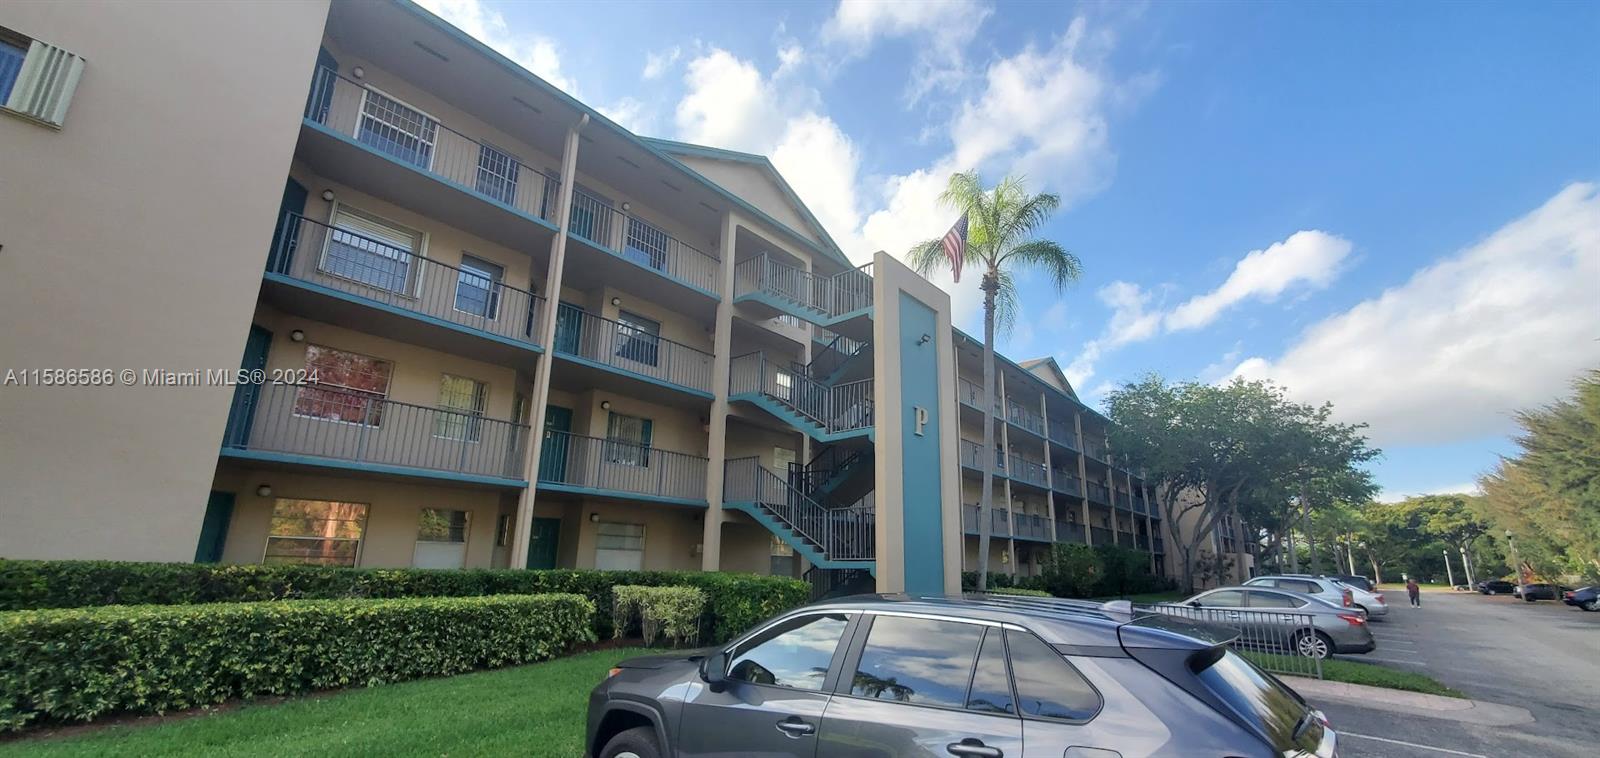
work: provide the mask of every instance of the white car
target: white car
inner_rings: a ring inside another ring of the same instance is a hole
[[[1380,619],[1386,616],[1389,610],[1385,597],[1382,592],[1368,591],[1356,586],[1344,583],[1340,580],[1328,577],[1321,577],[1334,582],[1348,589],[1352,595],[1352,601],[1355,606],[1366,612],[1370,619]]]
[[[1271,575],[1255,577],[1246,582],[1244,586],[1269,587],[1309,595],[1341,607],[1355,607],[1354,596],[1351,588],[1338,581],[1316,576],[1286,574],[1288,575]]]

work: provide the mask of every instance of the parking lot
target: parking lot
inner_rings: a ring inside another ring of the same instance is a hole
[[[1457,712],[1452,719],[1423,716],[1400,708],[1367,706],[1344,702],[1318,702],[1342,734],[1341,755],[1395,758],[1534,756],[1594,756],[1600,743],[1593,721],[1600,703],[1600,613],[1586,613],[1555,601],[1528,603],[1506,596],[1487,597],[1474,593],[1426,592],[1420,609],[1409,607],[1404,591],[1386,591],[1392,610],[1387,619],[1372,625],[1379,646],[1373,653],[1348,659],[1423,672],[1475,699],[1526,708],[1536,720],[1529,724],[1496,727],[1474,723],[1471,711]]]

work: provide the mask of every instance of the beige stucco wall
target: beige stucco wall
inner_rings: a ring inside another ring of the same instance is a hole
[[[61,131],[0,114],[0,323],[0,369],[198,369],[238,367],[327,9],[326,1],[277,3],[0,3],[0,25],[81,54],[87,62]],[[111,387],[5,387],[0,392],[0,555],[10,557],[192,560],[232,391],[227,387]]]
[[[794,207],[782,191],[761,169],[751,164],[686,155],[676,155],[677,159],[698,173],[737,196],[775,220],[812,241],[821,244],[821,240],[809,224]]]

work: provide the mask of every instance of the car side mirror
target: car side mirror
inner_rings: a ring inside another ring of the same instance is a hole
[[[702,658],[700,665],[700,677],[708,684],[711,691],[720,692],[726,687],[726,677],[727,657],[725,652],[719,650]]]
[[[1198,608],[1202,607],[1202,604],[1197,600],[1192,600],[1187,603],[1188,606]]]

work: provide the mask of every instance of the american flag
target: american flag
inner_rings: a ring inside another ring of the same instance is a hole
[[[950,260],[955,282],[959,282],[967,240],[968,224],[968,214],[964,213],[943,238],[943,247]]]

